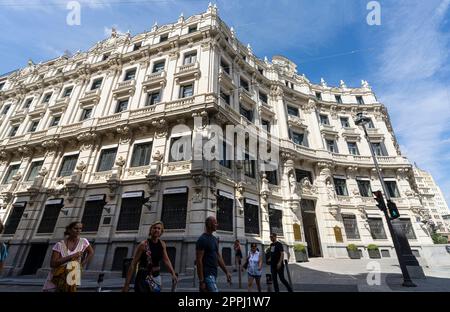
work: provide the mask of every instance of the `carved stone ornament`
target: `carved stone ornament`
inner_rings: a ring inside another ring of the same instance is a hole
[[[81,161],[76,167],[76,168],[79,172],[83,172],[87,167],[86,163],[83,161]]]
[[[115,164],[115,165],[119,167],[123,167],[124,166],[126,162],[124,158],[121,156],[119,156],[116,161]]]
[[[167,136],[168,132],[168,127],[167,123],[164,119],[160,119],[162,120],[152,122],[152,125],[157,128],[156,137],[159,138],[163,138]]]
[[[317,194],[317,187],[311,184],[312,183],[308,180],[310,179],[306,177],[302,179],[300,183],[301,187],[301,194],[304,195],[312,195]]]
[[[241,182],[236,183],[235,187],[236,189],[236,199],[240,200],[239,201],[243,200],[244,196],[245,186],[244,187],[244,182],[240,181]]]
[[[127,126],[118,126],[116,129],[116,131],[119,135],[120,140],[120,144],[128,144],[131,139],[131,131],[129,127]]]
[[[48,169],[45,167],[41,167],[43,168],[39,171],[38,175],[42,177],[45,177],[48,173]]]
[[[163,160],[164,156],[158,149],[155,154],[152,156],[153,160],[157,162],[161,162]]]

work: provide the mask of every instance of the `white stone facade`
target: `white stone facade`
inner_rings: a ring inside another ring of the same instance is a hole
[[[239,43],[235,33],[218,17],[216,8],[210,6],[205,13],[187,18],[180,17],[176,23],[159,27],[154,26],[151,31],[134,36],[112,33],[111,37],[98,43],[88,51],[62,57],[37,65],[30,61],[27,67],[0,78],[0,83],[5,82],[0,92],[1,120],[0,134],[1,218],[11,229],[0,238],[10,244],[10,256],[6,265],[6,274],[45,271],[49,264],[51,246],[63,236],[64,228],[70,221],[88,219],[95,231],[83,231],[95,246],[95,257],[88,269],[92,272],[119,270],[122,258],[131,257],[138,241],[145,238],[151,223],[161,219],[170,225],[163,236],[175,261],[176,271],[185,272],[192,268],[195,256],[195,241],[202,232],[204,219],[225,205],[219,220],[227,228],[218,231],[221,249],[227,261],[232,257],[232,244],[237,237],[246,249],[252,241],[268,246],[270,230],[278,231],[293,261],[292,246],[297,243],[307,244],[310,256],[347,257],[346,245],[354,242],[367,258],[366,246],[373,242],[393,256],[393,247],[386,224],[371,195],[362,196],[358,183],[370,186],[372,190],[381,189],[363,131],[354,124],[356,113],[363,112],[373,120],[368,134],[380,153],[378,158],[386,179],[392,182],[396,202],[403,217],[409,220],[414,236],[410,241],[412,248],[419,251],[431,241],[417,214],[423,208],[411,188],[414,184],[411,164],[400,153],[386,108],[379,102],[366,81],[358,88],[347,87],[343,81],[339,87],[330,87],[323,81],[317,85],[297,73],[295,64],[283,57],[275,56],[271,62],[255,58],[250,47]],[[171,142],[180,137],[204,140],[210,138],[212,124],[255,125],[261,134],[263,123],[269,126],[270,133],[280,147],[278,168],[270,178],[262,174],[247,161],[232,161],[229,168],[216,161],[173,161],[170,157]],[[86,216],[87,205],[93,202],[91,212]],[[194,116],[203,122],[194,126]],[[180,124],[186,125],[182,130],[172,128]]]
[[[427,210],[428,216],[436,227],[437,232],[446,233],[450,233],[450,226],[448,223],[447,218],[443,218],[450,214],[450,211],[440,188],[435,182],[431,174],[421,169],[416,166],[413,167],[415,178],[423,206]]]

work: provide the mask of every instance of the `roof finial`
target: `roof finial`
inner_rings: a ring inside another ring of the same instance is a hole
[[[34,64],[31,58],[28,60],[28,66],[33,66]]]
[[[342,80],[340,80],[340,88],[344,89],[348,88],[347,87],[344,81]]]
[[[321,78],[321,86],[323,87],[327,87],[327,84],[325,80],[323,79],[325,78]]]
[[[181,23],[184,21],[184,15],[182,11],[179,17],[178,22]]]
[[[156,20],[154,24],[152,27],[151,31],[153,32],[157,30],[158,28],[158,24]]]
[[[113,38],[117,37],[117,31],[114,26],[111,28],[111,37]]]
[[[252,54],[252,49],[250,44],[248,42],[247,47],[247,49],[249,54]]]
[[[372,89],[371,88],[369,84],[366,80],[362,80],[361,83],[362,88],[368,89]]]

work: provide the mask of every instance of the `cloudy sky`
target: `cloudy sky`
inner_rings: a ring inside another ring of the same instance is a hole
[[[234,27],[240,40],[251,45],[255,54],[262,58],[280,54],[289,58],[298,64],[298,70],[314,82],[318,82],[322,76],[330,85],[337,85],[341,78],[350,86],[359,86],[361,79],[368,80],[377,94],[379,100],[387,106],[403,153],[420,167],[431,172],[450,203],[450,66],[449,58],[450,44],[450,0],[405,0],[379,1],[381,8],[381,26],[369,26],[366,20],[368,0],[245,0],[216,0],[220,15],[227,24]],[[79,0],[81,7],[81,26],[70,26],[65,23],[69,11],[66,7],[69,1],[57,0],[0,0],[0,74],[25,66],[28,59],[38,62],[62,55],[64,51],[86,50],[95,43],[105,38],[112,26],[123,32],[130,30],[133,35],[148,30],[156,21],[160,24],[174,22],[182,12],[187,16],[205,11],[209,1],[201,0]]]

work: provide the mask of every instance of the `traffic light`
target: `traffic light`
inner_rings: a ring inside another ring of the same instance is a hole
[[[374,198],[377,202],[377,206],[381,211],[385,211],[387,209],[384,200],[383,195],[381,191],[375,191],[374,193],[373,191]]]
[[[389,200],[387,203],[388,208],[391,219],[392,220],[396,219],[400,217],[400,214],[397,207],[395,203]]]

